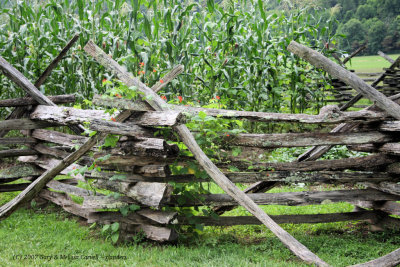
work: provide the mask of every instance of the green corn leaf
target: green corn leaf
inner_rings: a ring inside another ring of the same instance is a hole
[[[215,8],[215,5],[214,0],[207,0],[207,7],[210,13],[213,13]]]
[[[264,22],[265,24],[266,22],[266,16],[263,5],[263,0],[258,0],[258,7],[262,18]]]
[[[144,30],[146,35],[148,39],[148,40],[152,40],[151,28],[150,23],[145,13],[143,13],[144,25]]]
[[[167,28],[169,32],[173,32],[174,28],[173,30],[173,25],[171,17],[171,12],[169,9],[165,15],[164,19],[165,23],[167,26]]]
[[[84,19],[84,1],[82,0],[77,0],[78,10],[79,18],[82,22]]]

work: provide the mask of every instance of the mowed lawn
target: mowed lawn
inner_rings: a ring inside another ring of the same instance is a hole
[[[355,57],[350,60],[346,65],[348,69],[352,69],[356,71],[357,72],[383,72],[383,68],[387,68],[390,67],[391,63],[387,61],[387,60],[380,56],[376,55],[377,56],[365,56]],[[393,54],[391,55],[387,55],[390,56],[393,60],[397,59],[400,55],[400,54]]]
[[[44,209],[30,208],[22,208],[0,223],[0,266],[147,266],[292,266],[307,266],[298,259],[264,226],[206,227],[199,236],[188,239],[183,239],[174,244],[156,244],[152,242],[135,242],[114,246],[110,240],[101,234],[100,226],[91,226],[62,211],[57,207],[52,205]],[[345,266],[370,260],[388,253],[398,248],[400,244],[400,232],[389,231],[378,233],[368,232],[366,224],[358,222],[342,222],[336,223],[295,225],[291,224],[282,225],[286,230],[325,261],[334,266]],[[287,207],[274,205],[262,207],[268,214],[292,214],[344,212],[352,210],[352,206],[346,203],[329,204],[299,207]],[[272,192],[308,190],[308,188],[286,188],[275,188]],[[0,194],[0,206],[13,197],[10,193]],[[229,213],[229,215],[249,215],[242,207]]]

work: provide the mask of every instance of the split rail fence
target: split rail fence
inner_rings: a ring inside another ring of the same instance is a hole
[[[400,94],[388,98],[321,55],[293,41],[287,49],[318,67],[343,80],[364,96],[372,100],[377,104],[359,111],[344,112],[335,106],[325,106],[319,115],[270,113],[198,108],[167,104],[155,94],[184,70],[180,65],[163,77],[163,83],[158,83],[149,88],[134,78],[93,43],[89,41],[84,50],[128,86],[135,86],[147,96],[144,101],[133,101],[121,98],[107,98],[97,95],[92,99],[95,106],[118,108],[119,113],[113,118],[102,110],[84,110],[55,105],[76,101],[72,95],[46,97],[36,89],[46,80],[41,79],[33,85],[0,56],[0,70],[29,94],[26,98],[0,101],[0,106],[15,107],[13,113],[5,120],[0,122],[0,146],[25,147],[0,150],[0,157],[18,157],[19,164],[0,171],[0,192],[22,191],[17,197],[0,208],[0,219],[4,219],[22,204],[34,199],[38,202],[44,199],[62,207],[66,211],[83,218],[89,223],[97,222],[103,225],[119,221],[121,228],[121,238],[128,239],[140,232],[150,239],[160,241],[174,241],[178,236],[175,226],[197,223],[213,226],[224,226],[250,224],[265,224],[295,254],[306,262],[322,266],[329,266],[277,225],[285,223],[317,223],[358,220],[368,222],[376,227],[399,227],[399,220],[391,215],[400,215],[400,186],[399,182],[400,130]],[[226,147],[241,147],[243,151],[255,149],[274,149],[284,147],[312,147],[295,162],[279,163],[254,160],[250,163],[240,156],[229,158],[229,163],[221,162],[215,163],[205,156],[184,124],[188,116],[196,115],[201,111],[218,118],[241,119],[269,123],[291,123],[337,125],[332,132],[261,134],[245,133],[221,137]],[[324,214],[303,214],[268,216],[257,205],[284,205],[293,206],[322,204],[328,202],[352,202],[357,208],[351,212]],[[180,195],[175,195],[171,183],[216,182],[228,194],[204,194],[182,202]],[[191,217],[181,216],[175,211],[168,211],[165,207],[204,206],[213,207],[214,212],[221,215],[239,205],[243,206],[255,216],[195,216]],[[275,186],[292,183],[349,184],[353,186],[342,190],[270,193],[266,192]],[[350,150],[370,152],[369,156],[331,160],[315,160],[335,145],[346,145]],[[191,174],[177,175],[171,174],[170,164],[186,166],[188,161],[196,161],[208,174],[208,178],[198,178]],[[171,128],[181,139],[194,156],[181,156],[177,145],[162,137],[154,136],[161,128]],[[385,266],[392,266],[400,261],[399,249],[366,265],[381,263]],[[121,136],[115,147],[100,150],[99,146],[109,133]],[[48,75],[76,40],[74,37],[44,75]],[[91,165],[95,162],[102,171],[93,170],[71,175],[74,171]],[[132,206],[141,208],[124,216],[118,209]],[[19,130],[24,137],[5,137],[10,130]],[[83,135],[84,123],[90,130],[98,132],[92,136]],[[234,183],[252,184],[242,192]],[[107,190],[120,194],[118,198],[111,197],[101,190]],[[71,133],[62,132],[60,126],[69,126]],[[240,171],[232,172],[228,169],[232,164]],[[52,180],[59,174],[70,175],[60,179]],[[91,187],[76,186],[90,181]],[[397,68],[398,59],[392,67]]]
[[[396,64],[393,64],[399,59],[394,60],[385,54],[379,50],[378,54],[392,64],[389,68],[384,68],[382,72],[369,73],[365,72],[356,72],[355,74],[361,78],[367,83],[371,83],[373,87],[382,93],[387,96],[391,96],[400,93],[400,70]],[[338,78],[333,78],[331,81],[332,88],[327,91],[334,98],[326,100],[328,103],[331,102],[339,103],[340,105],[344,105],[352,99],[358,92]],[[358,105],[354,107],[364,107],[366,106]]]

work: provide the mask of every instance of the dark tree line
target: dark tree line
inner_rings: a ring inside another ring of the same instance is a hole
[[[366,53],[375,54],[379,50],[389,53],[399,52],[400,48],[400,0],[340,0],[336,1],[328,0],[320,0],[322,4],[331,10],[336,7],[336,13],[330,14],[334,15],[339,22],[338,32],[346,35],[346,39],[341,42],[341,48],[348,50],[353,50],[363,44],[368,44]]]
[[[302,1],[294,0],[285,1],[271,1],[269,7],[274,9],[284,7],[289,2],[292,8],[300,8],[307,5],[320,10],[323,20],[336,19],[338,22],[336,29],[336,33],[347,36],[339,43],[339,48],[348,51],[352,51],[364,44],[367,44],[367,49],[363,52],[366,54],[376,54],[380,49],[386,53],[396,53],[400,52],[400,0],[306,0]]]

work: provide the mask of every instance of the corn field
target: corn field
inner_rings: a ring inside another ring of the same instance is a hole
[[[43,93],[50,95],[74,93],[81,99],[90,99],[94,94],[103,92],[102,80],[114,79],[85,54],[82,48],[90,38],[100,46],[114,59],[147,84],[151,85],[177,64],[184,64],[185,70],[175,82],[165,88],[161,93],[170,101],[176,101],[178,96],[187,104],[205,105],[217,97],[220,105],[227,108],[254,111],[295,112],[316,112],[324,103],[325,74],[285,50],[291,39],[306,44],[324,53],[330,53],[324,49],[324,43],[334,43],[337,37],[331,33],[331,23],[318,21],[318,12],[311,9],[292,10],[290,14],[284,11],[272,11],[265,8],[262,0],[223,1],[218,4],[213,1],[138,1],[81,0],[47,1],[2,1],[0,16],[0,54],[33,82],[74,34],[81,33],[78,43],[40,89]],[[0,98],[18,97],[24,94],[3,76],[0,80]],[[4,116],[8,112],[3,110],[0,115]]]

